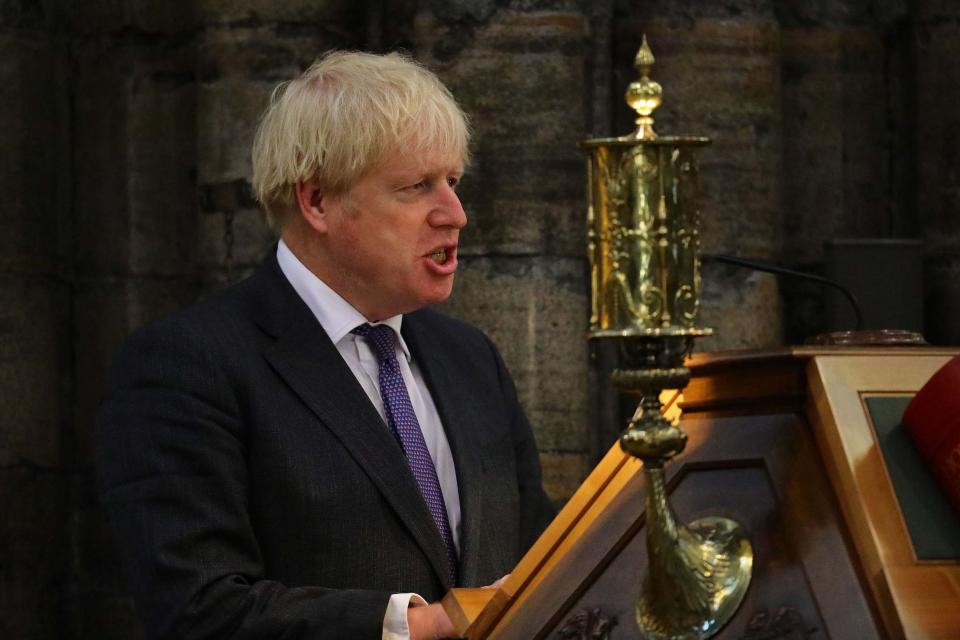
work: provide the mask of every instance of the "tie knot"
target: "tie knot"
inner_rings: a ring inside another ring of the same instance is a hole
[[[389,361],[395,359],[395,344],[394,331],[388,325],[378,324],[380,325],[361,324],[350,332],[368,339],[376,352],[379,362]]]

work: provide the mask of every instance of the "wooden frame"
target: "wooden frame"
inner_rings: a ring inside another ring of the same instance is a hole
[[[767,549],[756,557],[754,583],[744,608],[719,637],[738,638],[755,627],[754,613],[790,608],[799,613],[804,625],[813,624],[827,637],[939,639],[956,638],[960,625],[960,561],[917,561],[863,398],[867,395],[914,394],[958,349],[802,347],[765,352],[699,355],[688,362],[694,376],[681,398],[666,398],[672,409],[682,407],[690,440],[687,449],[668,466],[668,485],[679,490],[701,473],[722,471],[731,483],[740,482],[739,496],[748,488],[735,478],[757,469],[768,475],[771,505],[728,503],[725,508],[740,519],[754,517],[749,529]],[[598,605],[620,623],[618,637],[624,637],[638,586],[630,576],[647,565],[642,543],[645,484],[638,462],[613,447],[499,589],[454,589],[443,601],[460,634],[470,639],[546,638],[575,611],[593,611]],[[694,505],[689,493],[678,504]],[[629,574],[617,569],[623,556]]]
[[[810,387],[808,413],[830,477],[838,498],[877,609],[890,636],[923,639],[956,638],[960,628],[960,561],[918,561],[864,401],[866,395],[913,394],[953,355],[955,351],[929,352],[898,355],[818,355],[808,362],[807,380]]]

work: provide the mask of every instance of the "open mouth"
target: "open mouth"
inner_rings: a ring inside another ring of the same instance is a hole
[[[448,259],[448,253],[446,248],[441,248],[428,255],[435,263],[440,264],[445,264]]]
[[[456,270],[458,265],[457,244],[451,244],[446,246],[435,248],[429,253],[423,255],[422,259],[430,272],[436,275],[445,277],[453,274]]]

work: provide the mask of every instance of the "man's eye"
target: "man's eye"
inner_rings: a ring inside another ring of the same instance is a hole
[[[447,182],[450,187],[455,189],[458,186],[460,182],[460,178],[456,177],[449,177],[448,179],[447,177]]]
[[[426,181],[423,180],[418,182],[407,187],[408,189],[416,191],[425,189],[428,185]]]

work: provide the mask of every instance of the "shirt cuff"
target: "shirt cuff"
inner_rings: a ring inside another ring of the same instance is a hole
[[[408,608],[414,606],[424,606],[428,603],[420,596],[414,593],[392,594],[388,603],[383,622],[382,640],[409,640],[409,630],[407,614]]]

